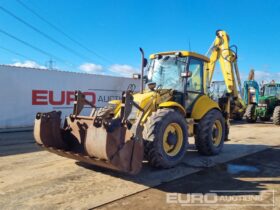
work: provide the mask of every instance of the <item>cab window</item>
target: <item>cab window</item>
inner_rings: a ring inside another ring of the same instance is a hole
[[[202,61],[195,59],[191,58],[189,64],[189,71],[192,72],[192,76],[189,78],[188,77],[187,86],[187,91],[200,93],[203,92],[203,65]]]

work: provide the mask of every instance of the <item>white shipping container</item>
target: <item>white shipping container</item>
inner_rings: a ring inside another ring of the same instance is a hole
[[[95,103],[96,107],[101,107],[107,104],[108,100],[120,99],[122,91],[127,89],[129,84],[134,84],[138,86],[139,82],[135,80],[128,78],[108,76],[52,70],[37,69],[0,65],[0,84],[1,88],[0,95],[0,108],[1,112],[0,123],[0,129],[10,128],[29,127],[33,126],[35,116],[37,112],[46,112],[56,110],[62,110],[62,119],[67,115],[72,113],[74,93],[75,90],[80,90],[86,94],[87,99]],[[88,112],[89,113],[91,109],[87,108]]]

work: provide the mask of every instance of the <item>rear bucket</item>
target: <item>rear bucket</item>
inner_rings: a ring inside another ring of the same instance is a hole
[[[34,136],[36,143],[51,152],[65,157],[74,159],[107,168],[133,174],[137,173],[141,170],[143,158],[143,140],[135,140],[135,139],[129,129],[124,126],[118,126],[111,131],[107,131],[103,124],[101,127],[97,128],[93,125],[94,117],[85,117],[81,116],[73,118],[67,117],[63,128],[60,127],[61,121],[61,112],[54,111],[47,113],[38,113],[36,116],[34,130]]]

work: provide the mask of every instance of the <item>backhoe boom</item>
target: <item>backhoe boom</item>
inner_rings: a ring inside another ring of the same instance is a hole
[[[237,47],[234,45],[229,47],[229,36],[225,31],[219,30],[216,33],[216,37],[210,51],[210,61],[208,65],[208,75],[209,83],[212,83],[213,75],[215,70],[216,62],[219,61],[221,69],[225,83],[227,92],[230,94],[231,106],[228,107],[228,111],[231,115],[240,114],[244,113],[246,106],[240,94],[242,92],[240,76],[237,61]]]

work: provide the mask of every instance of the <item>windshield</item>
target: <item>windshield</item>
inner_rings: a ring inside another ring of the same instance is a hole
[[[264,92],[264,96],[273,96],[280,97],[280,86],[272,85],[274,86],[265,86]]]
[[[184,81],[181,76],[182,72],[186,71],[186,64],[185,62],[186,58],[179,58],[171,55],[167,55],[157,59],[153,59],[148,70],[148,82],[154,82],[158,85],[156,86],[165,89],[174,89],[183,92],[184,90],[184,86],[183,81]]]

